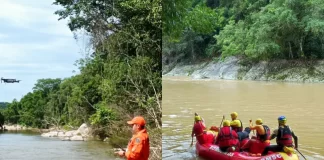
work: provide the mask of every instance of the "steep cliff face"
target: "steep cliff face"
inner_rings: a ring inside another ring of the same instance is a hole
[[[165,70],[163,72],[163,76],[190,76],[195,79],[217,79],[240,80],[250,80],[273,81],[279,81],[302,82],[324,82],[324,61],[289,61],[285,60],[273,61],[264,61],[255,63],[247,61],[241,58],[235,57],[229,57],[222,61],[215,61],[207,62],[191,65],[182,64],[178,64],[173,66],[164,66]]]

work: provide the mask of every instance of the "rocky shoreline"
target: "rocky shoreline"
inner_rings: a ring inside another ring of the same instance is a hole
[[[91,129],[88,125],[84,123],[76,130],[72,130],[68,131],[64,130],[59,130],[55,128],[47,129],[42,129],[27,127],[20,125],[4,125],[4,131],[8,131],[11,132],[16,131],[14,132],[25,131],[30,131],[35,132],[42,133],[41,136],[43,137],[54,138],[58,138],[62,140],[63,141],[87,141],[93,138],[93,137],[91,134]]]
[[[76,130],[67,131],[63,130],[53,130],[49,132],[41,134],[42,137],[56,137],[64,141],[86,141],[92,138],[91,133],[90,127],[86,124],[84,123]]]
[[[324,82],[324,61],[320,60],[316,61],[304,61],[290,60],[292,61],[284,60],[270,61],[252,62],[242,58],[236,57],[229,57],[224,60],[220,60],[214,61],[204,62],[196,64],[187,64],[165,65],[163,67],[163,76],[189,76],[194,79],[214,79],[237,80],[244,80],[267,81],[275,81],[298,82],[320,82],[320,83]]]

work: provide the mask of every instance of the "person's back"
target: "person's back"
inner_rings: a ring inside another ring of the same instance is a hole
[[[252,120],[250,120],[250,129],[252,130],[256,130],[256,138],[249,140],[249,142],[245,144],[247,145],[242,146],[242,150],[244,150],[249,152],[252,154],[256,154],[261,155],[262,151],[263,153],[264,148],[270,145],[270,128],[267,126],[263,124],[262,119],[257,119],[255,123],[257,124],[254,127],[252,124]]]
[[[225,152],[226,151],[238,151],[239,148],[238,147],[239,144],[238,137],[237,133],[230,127],[230,121],[226,120],[223,122],[223,126],[220,130],[216,139],[216,144],[219,145],[221,151]],[[234,146],[234,149],[230,150],[227,149],[231,148],[229,149],[233,148]]]
[[[261,141],[264,142],[271,139],[270,138],[271,133],[270,128],[266,125],[263,124],[262,119],[257,119],[256,122],[256,126],[250,126],[250,129],[253,130],[255,129],[257,132],[256,131],[257,136],[256,138]]]
[[[204,123],[202,122],[202,118],[199,116],[195,116],[195,121],[192,131],[192,136],[196,135],[194,136],[196,136],[196,140],[200,143],[198,144],[204,144],[205,142],[205,137],[204,132],[206,128],[205,127]]]
[[[282,125],[284,126],[279,126],[276,140],[277,144],[279,145],[291,147],[293,146],[292,134],[291,130],[288,125]]]
[[[245,131],[239,132],[237,134],[240,142],[241,141],[245,139],[249,139],[249,135],[251,130],[249,129],[251,128],[247,127],[243,130]]]
[[[250,130],[250,129],[251,128],[247,127],[243,130],[245,131],[240,132],[237,132],[238,137],[240,144],[240,148],[246,144],[249,140],[250,138],[249,139]]]
[[[278,152],[282,152],[283,151],[289,153],[291,153],[294,149],[295,147],[297,150],[298,146],[298,138],[291,129],[286,123],[287,120],[285,116],[281,116],[279,117],[278,118],[278,124],[279,124],[278,128],[270,137],[271,139],[275,137],[276,137],[276,139],[277,145],[271,145],[266,147],[262,153],[262,155],[267,155],[268,151]],[[294,138],[294,142],[293,140]]]
[[[234,113],[231,113],[232,122],[231,120],[230,125],[232,128],[236,133],[238,132],[242,132],[243,130],[243,125],[241,121],[242,120],[237,119],[238,115],[237,112],[232,112]]]

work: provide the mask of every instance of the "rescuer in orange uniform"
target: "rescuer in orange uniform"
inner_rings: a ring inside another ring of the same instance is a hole
[[[133,135],[129,143],[126,151],[124,151],[114,152],[120,156],[128,158],[126,159],[129,160],[148,160],[150,150],[149,139],[147,132],[145,128],[145,121],[143,117],[141,116],[136,116],[138,117],[134,117],[131,121],[127,121],[128,124],[132,125],[132,129]]]

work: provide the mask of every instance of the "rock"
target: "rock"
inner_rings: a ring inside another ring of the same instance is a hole
[[[65,135],[66,137],[71,137],[74,136],[74,134],[76,131],[74,130],[73,131],[67,131],[67,132],[65,132]],[[75,135],[76,135],[76,134]]]
[[[66,136],[64,132],[60,131],[61,132],[58,132],[57,136],[60,137],[65,137]]]
[[[261,62],[253,66],[252,67],[245,75],[243,78],[243,80],[255,80],[262,79],[260,78],[266,74],[266,72],[267,62]]]
[[[77,131],[83,136],[88,137],[90,133],[90,129],[88,125],[87,127],[87,124],[83,123],[79,128]]]
[[[86,141],[91,139],[92,138],[91,133],[90,127],[86,124],[84,122],[78,129],[78,130],[65,131],[57,130],[53,130],[49,132],[40,134],[43,137],[57,137],[63,141]]]
[[[41,136],[44,137],[50,137],[51,134],[49,133],[42,133]]]
[[[65,137],[60,140],[64,141],[71,141],[70,137]]]
[[[69,140],[74,141],[83,141],[83,137],[81,136],[74,136],[69,138],[71,139]]]
[[[42,137],[58,137],[58,133],[60,133],[56,131],[52,131],[50,132],[41,134]]]
[[[324,82],[324,60],[319,60],[315,62],[306,61],[290,60],[282,60],[268,61],[254,62],[238,57],[229,57],[224,60],[206,62],[199,64],[192,65],[192,64],[184,65],[186,64],[175,64],[173,69],[169,72],[164,74],[166,76],[191,76],[192,79],[217,79],[240,80],[251,80],[274,81],[304,82]]]

